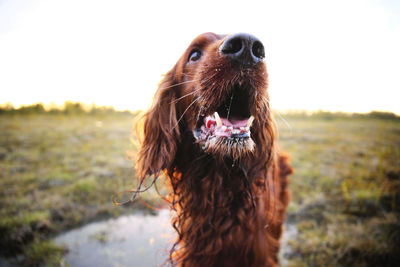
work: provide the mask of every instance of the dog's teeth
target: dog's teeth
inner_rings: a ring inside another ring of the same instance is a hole
[[[227,128],[224,124],[221,128],[222,131],[225,132]]]
[[[248,119],[247,123],[247,127],[251,127],[252,124],[254,120],[254,116],[252,116]]]
[[[218,113],[217,111],[216,113],[215,111],[214,116],[216,120],[216,125],[218,126],[222,126],[222,122]]]

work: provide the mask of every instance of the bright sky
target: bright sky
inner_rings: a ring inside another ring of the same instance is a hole
[[[232,1],[180,1],[166,0],[126,1],[72,0],[66,1],[44,0],[0,0],[0,103],[10,102],[17,105],[39,102],[60,104],[67,100],[78,101],[89,104],[112,105],[119,109],[140,109],[148,107],[162,74],[172,67],[193,38],[201,33],[209,31],[220,33],[248,32],[260,38],[266,48],[266,61],[270,76],[271,105],[275,109],[337,110],[363,112],[378,110],[400,113],[400,0],[346,0],[324,1],[318,0]]]

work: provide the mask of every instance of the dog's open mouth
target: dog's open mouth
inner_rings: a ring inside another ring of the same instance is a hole
[[[250,128],[253,121],[255,117],[252,116],[247,119],[241,120],[224,118],[219,116],[218,112],[216,112],[212,115],[204,118],[204,123],[201,127],[201,135],[205,135],[200,139],[204,139],[209,136],[232,139],[234,141],[238,141],[244,138],[250,138]]]
[[[205,116],[200,116],[194,133],[196,140],[201,144],[203,149],[208,152],[221,154],[237,158],[254,150],[255,143],[251,138],[251,128],[255,117],[250,113],[250,97],[248,91],[235,86],[230,94],[214,112],[215,113]]]

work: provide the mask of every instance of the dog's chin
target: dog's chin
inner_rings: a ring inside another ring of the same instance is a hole
[[[229,157],[236,159],[252,154],[255,148],[255,143],[251,137],[251,131],[254,118],[250,111],[251,107],[248,91],[238,87],[234,87],[226,99],[217,107],[215,111],[208,111],[208,115],[200,115],[192,134],[205,152],[218,156]]]
[[[246,156],[253,153],[255,145],[254,141],[249,137],[234,137],[232,138],[228,137],[210,136],[205,140],[197,139],[203,150],[207,153],[209,153],[219,157],[226,157],[231,158],[235,160]],[[195,137],[197,133],[196,130]]]
[[[204,151],[218,156],[229,157],[236,159],[248,155],[254,151],[255,144],[251,137],[251,125],[255,117],[252,116],[246,119],[240,120],[229,120],[225,118],[221,118],[218,114],[218,112],[213,113],[215,114],[201,118],[205,122],[192,132],[196,140],[201,146]]]

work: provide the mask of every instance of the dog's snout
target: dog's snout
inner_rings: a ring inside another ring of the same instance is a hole
[[[252,66],[263,60],[265,56],[264,46],[258,38],[249,34],[240,33],[229,36],[221,45],[219,50],[221,55],[224,55],[229,57],[234,61],[241,65],[246,66]]]

